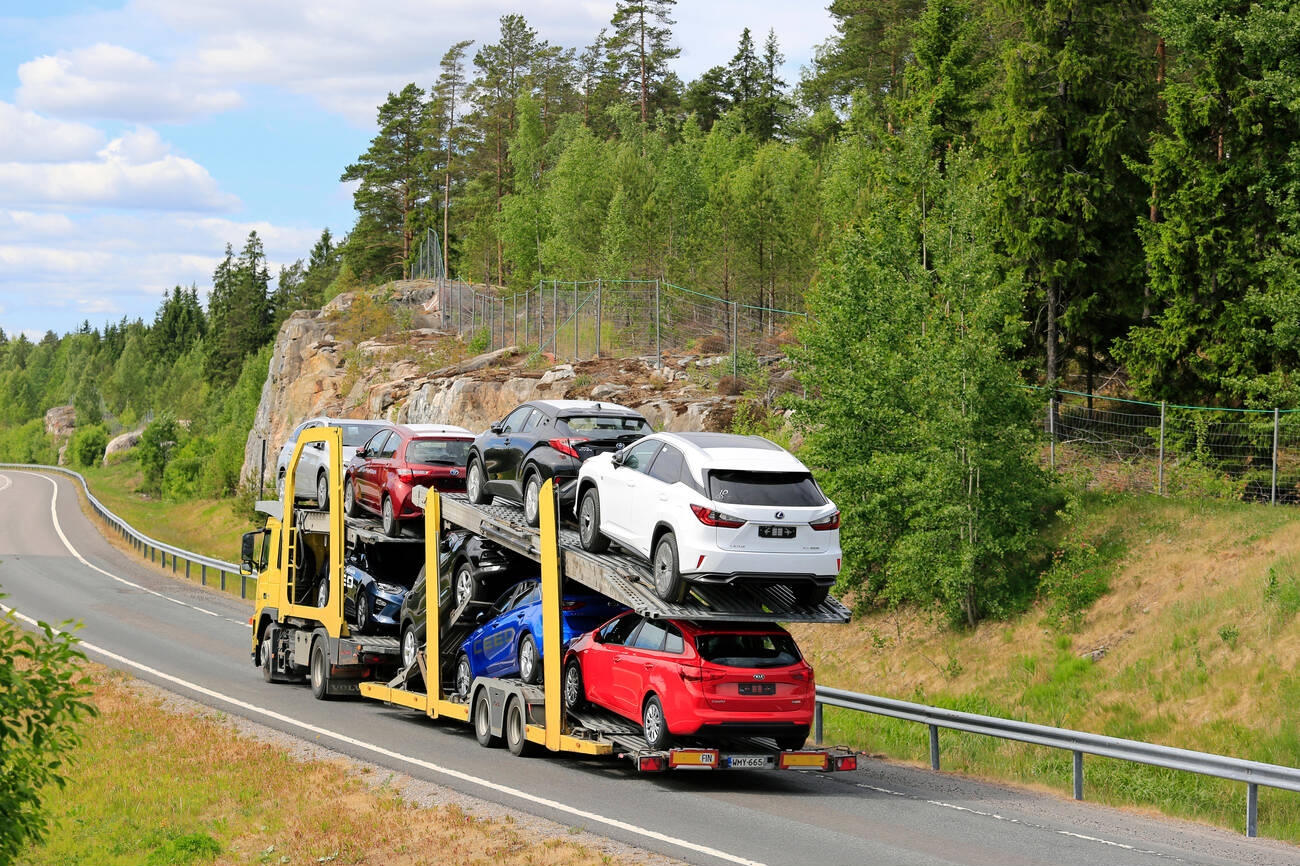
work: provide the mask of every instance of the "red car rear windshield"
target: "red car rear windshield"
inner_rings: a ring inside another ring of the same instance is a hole
[[[764,472],[729,470],[711,470],[708,474],[708,495],[714,502],[744,505],[793,507],[823,505],[828,502],[808,472]]]
[[[753,668],[785,667],[800,662],[801,655],[792,637],[786,634],[748,634],[728,633],[706,634],[696,636],[696,647],[703,660],[726,667]]]
[[[406,448],[406,460],[408,464],[446,465],[465,466],[470,442],[462,440],[412,439]]]

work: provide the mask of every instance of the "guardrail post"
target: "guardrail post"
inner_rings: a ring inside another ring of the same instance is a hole
[[[206,586],[206,564],[201,564],[201,585]]]
[[[222,591],[226,591],[226,573],[224,569],[220,569],[220,587]]]
[[[938,771],[940,767],[939,734],[939,729],[937,725],[932,724],[928,725],[931,766],[933,770]]]
[[[824,721],[824,704],[820,702],[815,702],[814,715],[814,743],[819,746],[823,743]]]
[[[1247,800],[1247,820],[1246,835],[1249,837],[1257,837],[1258,786],[1256,783],[1248,783]]]
[[[1079,801],[1083,801],[1083,753],[1077,750],[1073,752],[1073,795],[1075,800]]]

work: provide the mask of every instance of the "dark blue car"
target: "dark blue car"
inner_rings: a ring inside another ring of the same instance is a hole
[[[403,601],[424,564],[423,545],[396,542],[388,544],[358,544],[346,557],[344,567],[344,617],[357,634],[397,634]]]
[[[503,593],[484,616],[486,621],[463,642],[456,669],[455,684],[457,694],[467,697],[473,678],[480,676],[506,677],[517,676],[529,683],[540,682],[542,675],[542,596],[540,580],[534,578],[519,582]],[[561,606],[562,640],[565,648],[576,637],[599,626],[627,608],[599,594],[587,592],[564,592]]]

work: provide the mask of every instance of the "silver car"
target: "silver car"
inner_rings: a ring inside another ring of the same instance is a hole
[[[296,427],[280,450],[277,460],[277,495],[282,498],[288,465],[299,437],[303,431],[310,428],[328,426],[339,428],[342,432],[342,465],[346,467],[356,451],[378,431],[393,426],[387,422],[378,420],[360,420],[320,416],[305,420]],[[295,474],[295,497],[313,498],[321,509],[328,508],[329,480],[328,472],[329,460],[328,446],[322,442],[313,442],[303,450]]]

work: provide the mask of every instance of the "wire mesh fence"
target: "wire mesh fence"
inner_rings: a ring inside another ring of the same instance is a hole
[[[1049,442],[1052,466],[1088,474],[1092,483],[1118,489],[1146,489],[1160,494],[1202,495],[1276,503],[1300,504],[1300,410],[1256,410],[1211,408],[1140,402],[1058,390],[1048,401],[1044,426]]]

